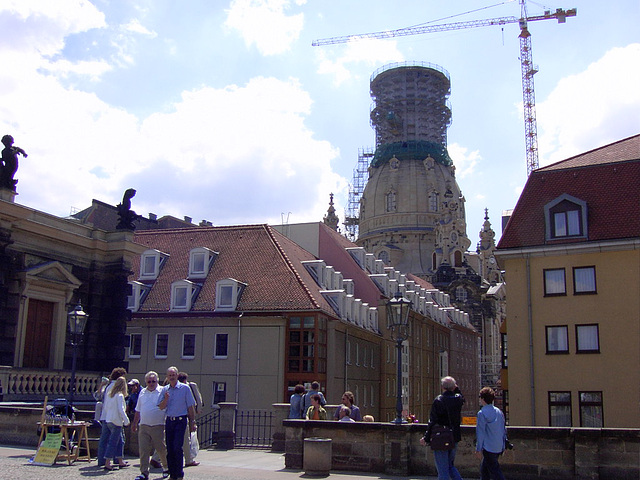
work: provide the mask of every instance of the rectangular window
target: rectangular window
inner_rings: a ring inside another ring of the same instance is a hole
[[[155,358],[167,358],[168,352],[168,344],[169,334],[156,334]]]
[[[141,354],[142,334],[130,334],[129,354],[129,358],[140,358]]]
[[[549,398],[549,425],[552,427],[572,427],[571,397],[571,392],[548,392]]]
[[[591,325],[576,325],[576,333],[577,353],[600,353],[599,344],[599,328],[598,324],[593,324]]]
[[[188,288],[185,286],[175,286],[174,289],[173,308],[186,308],[187,304]]]
[[[217,333],[215,336],[214,354],[214,358],[218,359],[222,359],[227,358],[228,354],[228,334]]]
[[[142,276],[156,276],[156,263],[157,257],[154,255],[143,256],[142,267]]]
[[[569,211],[558,212],[553,214],[554,230],[555,237],[576,236],[581,234],[580,215],[580,210],[567,210]]]
[[[596,428],[604,428],[603,415],[603,409],[602,392],[597,391],[595,392],[579,392],[580,424],[581,427]]]
[[[592,294],[597,293],[596,288],[595,266],[590,266],[588,267],[574,267],[573,270],[574,294]]]
[[[195,356],[195,352],[196,334],[183,334],[182,355],[182,359],[193,359]]]
[[[546,338],[547,354],[564,353],[569,353],[568,344],[568,327],[566,326],[546,326]]]
[[[559,269],[544,269],[544,296],[566,295],[565,271],[563,267]]]
[[[191,258],[191,273],[196,274],[205,272],[205,269],[207,257],[205,252],[193,252]]]
[[[229,285],[225,285],[220,287],[220,294],[219,305],[224,307],[233,306],[233,286]]]

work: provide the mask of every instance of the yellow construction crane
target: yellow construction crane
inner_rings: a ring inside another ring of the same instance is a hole
[[[519,0],[521,8],[521,17],[517,18],[513,16],[471,21],[410,27],[401,29],[320,39],[312,42],[312,46],[319,46],[343,43],[364,39],[381,39],[412,35],[481,27],[503,25],[513,23],[518,23],[520,27],[520,53],[524,110],[527,175],[539,167],[538,156],[537,127],[535,104],[535,96],[533,76],[538,71],[532,60],[531,34],[528,30],[528,22],[542,20],[557,19],[558,23],[565,23],[567,17],[576,16],[577,8],[567,10],[557,9],[553,12],[545,11],[543,15],[527,16],[526,0]]]

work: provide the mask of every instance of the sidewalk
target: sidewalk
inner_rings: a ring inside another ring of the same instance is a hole
[[[235,449],[226,451],[210,450],[202,450],[197,458],[200,462],[200,466],[185,468],[185,480],[293,480],[303,478],[319,478],[307,476],[302,470],[284,469],[284,454],[260,450]],[[74,480],[93,478],[113,480],[133,480],[139,473],[139,462],[137,458],[126,458],[130,467],[111,472],[98,468],[94,459],[91,463],[78,462],[70,466],[61,462],[51,467],[32,465],[29,460],[35,455],[35,449],[24,447],[0,446],[0,480],[22,479],[27,480],[57,479]],[[328,479],[337,480],[366,480],[373,479],[396,480],[437,480],[437,477],[414,476],[391,476],[375,473],[371,474],[351,472],[332,471]],[[151,471],[150,480],[162,480],[161,470],[157,469]]]

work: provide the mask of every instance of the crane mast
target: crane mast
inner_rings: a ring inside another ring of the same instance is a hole
[[[312,42],[312,46],[320,46],[344,43],[365,39],[382,39],[421,34],[517,23],[520,27],[520,53],[525,129],[525,135],[527,175],[539,167],[538,158],[537,125],[535,103],[535,93],[533,77],[538,68],[533,64],[532,55],[531,35],[528,29],[528,22],[553,19],[557,19],[558,23],[565,23],[567,17],[576,16],[577,9],[556,9],[555,12],[545,11],[543,15],[527,16],[526,0],[519,0],[521,7],[521,17],[517,18],[513,16],[453,23],[419,26],[376,32],[321,39]]]

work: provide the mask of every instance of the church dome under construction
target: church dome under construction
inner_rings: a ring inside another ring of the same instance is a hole
[[[447,99],[450,93],[449,73],[434,64],[391,64],[374,73],[371,80],[371,95],[375,103],[371,113],[371,123],[376,132],[376,150],[369,167],[369,178],[360,201],[359,232],[357,243],[403,272],[429,277],[442,265],[461,266],[463,255],[471,243],[467,237],[463,197],[455,179],[455,168],[447,150],[447,129],[452,118]]]

